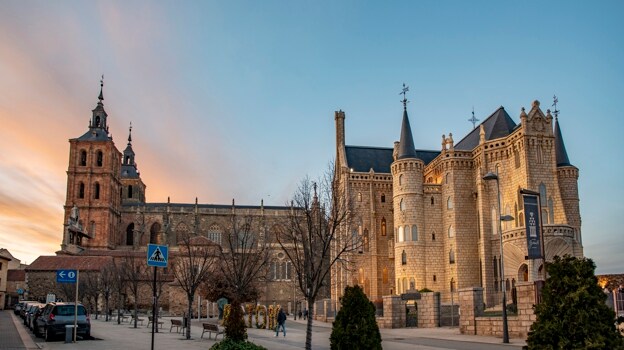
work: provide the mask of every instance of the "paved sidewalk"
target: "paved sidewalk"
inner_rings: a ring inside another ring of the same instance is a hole
[[[417,349],[424,350],[447,349],[518,349],[526,343],[522,340],[512,339],[512,344],[502,344],[501,338],[464,335],[460,334],[457,328],[435,328],[431,329],[405,328],[403,329],[381,329],[383,349],[390,350]],[[62,339],[54,342],[45,342],[40,338],[34,338],[38,347],[44,349],[88,349],[97,350],[120,349],[150,349],[151,341],[151,327],[147,329],[146,324],[135,329],[131,324],[125,323],[117,325],[116,320],[106,322],[101,318],[92,322],[92,336],[98,340],[80,340],[76,343],[65,344]],[[207,338],[208,333],[201,339],[202,328],[201,322],[215,323],[216,319],[193,320],[191,329],[192,339],[187,341],[182,333],[170,332],[170,318],[163,318],[164,324],[160,332],[155,334],[154,350],[187,349],[191,350],[198,349],[207,350],[217,341]],[[288,319],[286,324],[287,336],[275,337],[275,332],[253,328],[248,329],[249,340],[272,350],[293,350],[303,348],[305,343],[305,320],[296,320]],[[329,339],[331,332],[331,324],[315,321],[312,336],[313,350],[329,350]],[[23,332],[29,332],[21,323],[17,328],[22,328]]]
[[[0,310],[0,349],[4,350],[31,349],[38,349],[35,343],[30,336],[25,326],[21,323],[21,319],[13,313],[13,310]]]

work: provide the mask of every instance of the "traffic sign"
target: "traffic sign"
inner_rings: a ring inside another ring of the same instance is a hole
[[[148,244],[147,257],[147,266],[163,267],[167,267],[168,261],[168,246],[164,245]]]
[[[76,270],[57,270],[56,273],[56,279],[57,283],[76,283],[77,278],[77,274]]]

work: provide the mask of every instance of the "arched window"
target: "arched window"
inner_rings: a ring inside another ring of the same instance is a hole
[[[103,164],[103,155],[102,151],[97,150],[97,159],[96,163],[98,167],[101,167]]]
[[[401,198],[400,203],[400,211],[405,211],[405,202],[403,198]]]
[[[101,126],[100,117],[98,116],[96,116],[95,121],[95,127],[99,127],[98,128]]]
[[[382,236],[386,236],[386,222],[385,217],[382,217],[381,224],[381,234]]]
[[[445,176],[445,184],[450,184],[450,173],[447,173]]]
[[[407,256],[405,250],[403,250],[401,256],[401,261],[402,265],[406,265],[407,263]]]
[[[95,238],[96,234],[96,223],[93,221],[91,221],[90,224],[90,228],[89,232],[91,236],[91,238]]]
[[[554,224],[554,206],[553,202],[552,197],[548,199],[548,203],[549,221],[547,221],[551,224]]]
[[[385,203],[385,194],[382,194],[381,197],[381,202],[384,203]]]
[[[450,285],[450,290],[451,292],[455,292],[456,286],[455,288],[455,283],[454,278],[451,278]]]
[[[81,150],[80,153],[80,166],[86,166],[87,162],[87,152],[85,150]]]
[[[546,207],[547,203],[547,193],[546,186],[543,184],[545,183],[540,183],[539,188],[540,199],[540,203],[542,207]]]
[[[434,231],[432,234],[432,241],[435,241],[436,239],[436,235]]]
[[[408,225],[405,225],[404,228],[404,233],[405,241],[409,241],[410,239],[410,229]]]
[[[134,186],[130,185],[128,187],[128,198],[133,198],[133,187]]]
[[[415,281],[414,277],[411,277],[409,281],[409,289],[411,290],[415,290],[416,288]]]
[[[214,224],[209,227],[208,232],[208,239],[220,245],[221,244],[222,234],[222,230],[220,226],[216,224]]]
[[[361,202],[362,200],[362,195],[363,194],[359,193],[357,195],[358,202]]]
[[[413,225],[411,229],[411,240],[414,241],[418,241],[418,230],[417,225]]]
[[[148,243],[157,244],[158,242],[158,234],[161,230],[161,226],[160,223],[156,222],[151,226],[150,231],[150,242]]]
[[[80,182],[79,187],[79,198],[83,199],[84,197],[85,199],[85,184],[82,182]]]
[[[431,205],[433,206],[435,203],[433,195],[430,200],[431,200]]]
[[[382,271],[382,282],[383,284],[387,284],[388,282],[388,270],[385,266]]]
[[[451,196],[450,195],[447,199],[447,209],[453,209],[453,201]]]
[[[403,179],[403,174],[400,174],[399,177],[399,185],[402,185]]]
[[[404,229],[403,226],[399,226],[398,229],[398,242],[403,242],[405,239],[404,233]]]
[[[450,264],[454,264],[455,262],[455,254],[453,249],[452,248],[449,252],[449,262]]]
[[[448,229],[448,237],[451,238],[455,236],[454,229],[452,225],[450,225]]]
[[[493,207],[491,211],[491,223],[492,235],[497,235],[498,233],[498,221],[496,208]]]
[[[99,199],[100,197],[100,185],[97,181],[94,186],[94,199]]]
[[[131,246],[134,244],[134,223],[130,223],[127,227],[126,232],[126,245]]]
[[[528,268],[527,264],[522,264],[519,269],[518,272],[518,280],[522,281],[526,281],[525,282],[529,280],[528,275]]]

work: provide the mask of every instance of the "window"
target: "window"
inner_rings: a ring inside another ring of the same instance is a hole
[[[449,252],[449,262],[450,264],[454,264],[455,262],[455,254],[453,249],[452,248]]]
[[[448,229],[448,237],[451,238],[455,236],[454,229],[452,225],[450,225]]]
[[[97,159],[96,163],[98,167],[101,167],[103,164],[103,155],[102,151],[97,151]]]
[[[100,184],[96,182],[94,188],[94,199],[99,199],[100,197]]]
[[[432,241],[435,241],[436,239],[435,232],[433,232],[432,235]]]
[[[156,222],[151,226],[150,231],[150,243],[154,244],[158,243],[158,235],[161,230],[161,226],[160,223]]]
[[[362,194],[360,193],[357,194],[358,202],[361,202],[362,200]]]
[[[399,226],[398,229],[398,242],[403,242],[405,239],[404,232],[404,228],[401,226]]]
[[[94,238],[96,235],[96,223],[93,221],[91,221],[90,224],[90,228],[89,232],[92,238]]]
[[[412,241],[418,241],[418,230],[416,225],[413,225],[411,230],[412,238],[411,236]]]
[[[385,194],[382,194],[381,197],[381,202],[384,203],[385,203]]]
[[[126,245],[131,246],[134,244],[134,223],[130,223],[132,224],[129,224],[126,230]]]
[[[451,196],[450,195],[447,199],[447,209],[453,209],[453,201]]]
[[[402,265],[406,265],[407,263],[407,256],[405,251],[403,249],[402,253],[401,258]]]
[[[409,285],[409,289],[411,290],[415,290],[416,288],[415,284],[415,280],[412,276],[410,279]]]
[[[385,217],[382,217],[381,222],[381,234],[382,236],[386,236],[386,222]]]
[[[399,185],[402,185],[403,179],[403,174],[399,175]]]
[[[128,198],[133,198],[133,187],[134,186],[130,185],[128,187]]]
[[[433,282],[436,282],[437,280],[437,279],[436,275],[433,275]]]
[[[498,223],[497,212],[495,208],[493,207],[491,211],[491,223],[492,235],[497,235],[498,233]]]
[[[548,199],[548,206],[549,218],[549,222],[550,224],[554,224],[554,206],[553,202],[552,197]]]
[[[81,150],[80,153],[80,166],[86,166],[87,160],[87,152],[85,150]]]
[[[280,281],[292,280],[292,263],[289,261],[285,261],[275,260],[270,263],[269,269],[270,267],[270,273],[269,277],[273,280]]]
[[[405,241],[409,241],[410,239],[410,229],[408,225],[404,226],[404,233]]]
[[[450,285],[450,290],[451,292],[455,292],[455,283],[454,278],[451,278]]]
[[[387,284],[388,282],[388,270],[385,266],[382,271],[382,282],[383,284]]]
[[[208,232],[208,239],[220,245],[221,243],[222,231],[219,225],[215,224],[214,224],[209,227]]]
[[[433,206],[435,203],[433,195],[431,198],[431,205]]]
[[[400,202],[400,211],[405,211],[405,203],[404,199],[401,199]]]
[[[449,184],[450,182],[450,173],[447,173],[445,177],[445,184]]]
[[[83,182],[80,182],[79,187],[79,198],[83,199],[85,196],[85,186]]]
[[[545,183],[540,183],[539,188],[540,199],[540,203],[542,207],[546,207],[547,203],[547,193],[546,186],[543,184]]]

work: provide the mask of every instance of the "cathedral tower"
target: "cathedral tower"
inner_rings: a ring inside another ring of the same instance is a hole
[[[80,137],[69,140],[70,144],[69,166],[67,172],[67,189],[64,220],[65,224],[74,219],[86,234],[83,240],[70,242],[69,236],[64,237],[62,249],[67,253],[78,252],[86,248],[114,248],[115,237],[120,220],[121,190],[120,174],[121,154],[117,149],[109,132],[107,122],[107,115],[103,105],[103,82],[101,82],[101,90],[99,95],[97,106],[93,109],[88,131]]]
[[[121,167],[122,200],[123,204],[130,203],[145,203],[145,191],[146,187],[141,178],[135,160],[135,154],[132,148],[132,125],[130,125],[129,131],[128,142],[127,146],[123,153],[123,159]]]

